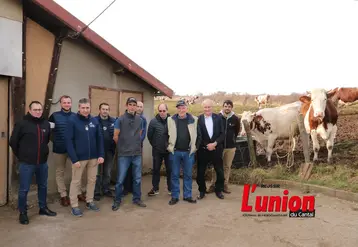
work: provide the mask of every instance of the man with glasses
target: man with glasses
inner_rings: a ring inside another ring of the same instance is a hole
[[[114,136],[113,138],[117,145],[118,157],[118,170],[117,182],[115,188],[115,196],[112,208],[113,211],[117,211],[120,206],[123,194],[123,184],[129,168],[132,163],[133,185],[133,196],[132,203],[143,208],[147,206],[141,201],[141,194],[142,158],[141,135],[143,130],[142,127],[142,121],[140,117],[136,112],[137,108],[137,101],[134,97],[129,97],[126,103],[127,109],[123,115],[116,120],[114,128]]]
[[[20,224],[29,225],[29,220],[27,214],[27,196],[30,189],[33,174],[36,173],[36,180],[38,188],[39,215],[56,216],[57,214],[47,208],[47,193],[48,171],[48,166],[47,162],[49,150],[48,146],[50,135],[50,123],[42,117],[43,112],[43,108],[41,103],[37,101],[32,101],[29,106],[29,111],[20,122],[16,123],[13,130],[9,143],[15,156],[16,156],[19,162],[19,181],[20,183],[18,193],[18,208],[20,213],[19,218]]]
[[[168,193],[171,194],[171,167],[169,161],[169,152],[167,151],[168,141],[167,124],[167,120],[170,115],[167,113],[168,109],[167,105],[163,103],[158,106],[159,113],[149,122],[147,137],[152,147],[153,166],[152,177],[152,189],[148,192],[148,196],[154,196],[159,194],[160,172],[161,166],[164,159],[166,171],[167,181],[167,185]]]

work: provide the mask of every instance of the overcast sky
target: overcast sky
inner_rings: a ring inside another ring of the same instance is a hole
[[[358,86],[358,0],[222,0],[218,1],[210,0],[118,0],[89,27],[96,32],[130,58],[179,94],[211,93],[216,91],[281,94],[288,94],[292,92],[304,92],[312,87],[323,87],[328,89],[341,86]],[[56,2],[82,21],[87,24],[112,2],[112,0],[56,0]]]

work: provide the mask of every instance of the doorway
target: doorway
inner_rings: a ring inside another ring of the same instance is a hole
[[[8,96],[8,89],[9,81],[8,77],[0,76],[0,206],[4,206],[7,202],[8,180],[8,141],[9,137],[8,136],[8,111],[9,107]]]

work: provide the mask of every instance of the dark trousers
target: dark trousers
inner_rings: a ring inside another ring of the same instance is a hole
[[[152,152],[153,162],[152,181],[153,189],[155,190],[159,190],[160,176],[160,171],[163,160],[165,165],[167,180],[167,187],[168,191],[171,191],[171,165],[169,159],[169,153],[161,153],[157,151],[153,150]]]
[[[39,208],[43,208],[47,206],[47,192],[48,170],[48,164],[46,163],[41,164],[37,165],[31,164],[21,163],[19,167],[19,180],[20,184],[18,192],[18,208],[20,212],[27,212],[27,195],[30,188],[31,183],[33,174],[36,174],[36,180],[38,188],[38,198]]]
[[[208,149],[201,148],[198,150],[197,155],[198,160],[197,161],[197,176],[196,180],[199,187],[199,192],[206,192],[205,172],[209,164],[212,163],[214,167],[216,174],[217,177],[215,185],[215,192],[222,192],[224,188],[224,178],[223,163],[223,159],[222,155],[224,150],[220,147],[212,151],[206,150]]]
[[[98,166],[98,171],[96,179],[95,190],[95,195],[99,195],[101,192],[106,193],[109,191],[109,187],[110,183],[111,173],[113,165],[113,152],[111,151],[107,151],[104,158],[104,163],[99,165]]]

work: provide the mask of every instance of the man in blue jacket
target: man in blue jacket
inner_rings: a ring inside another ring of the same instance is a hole
[[[141,146],[143,150],[143,142],[146,136],[147,130],[147,120],[143,113],[144,107],[144,106],[143,102],[139,101],[137,101],[137,105],[136,112],[140,117],[142,121],[142,128],[143,130],[141,134]],[[124,194],[125,196],[128,192],[132,192],[133,190],[133,186],[132,188],[133,182],[133,177],[132,170],[132,166],[130,166],[128,170],[128,172],[124,182]]]
[[[72,103],[71,97],[67,95],[61,96],[59,101],[61,106],[61,110],[56,112],[52,113],[49,119],[50,124],[53,124],[52,138],[53,144],[53,155],[56,171],[56,180],[58,191],[61,197],[60,202],[61,205],[66,207],[70,205],[70,200],[67,194],[67,191],[64,180],[64,175],[66,164],[68,157],[66,150],[65,138],[65,134],[69,117],[77,114],[71,111]],[[79,200],[85,201],[85,197],[81,192],[78,196]],[[83,193],[86,189],[81,189]],[[84,182],[83,179],[81,184]]]
[[[85,98],[79,100],[79,111],[75,116],[71,116],[69,120],[66,132],[66,149],[72,163],[72,178],[70,188],[70,200],[72,209],[71,213],[75,216],[82,216],[83,214],[78,205],[78,199],[77,197],[83,171],[87,169],[86,208],[93,211],[99,211],[99,208],[94,204],[93,199],[98,165],[104,163],[104,156],[103,135],[99,123],[96,118],[92,117],[90,114],[90,101]]]
[[[101,191],[105,197],[112,197],[112,193],[109,188],[112,168],[116,145],[113,139],[114,128],[114,124],[116,119],[110,116],[109,117],[110,108],[109,104],[105,103],[101,103],[99,106],[99,115],[95,117],[98,121],[103,134],[104,144],[104,154],[105,154],[103,166],[98,166],[98,172],[96,182],[95,190],[94,199],[99,201],[101,197]]]

